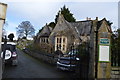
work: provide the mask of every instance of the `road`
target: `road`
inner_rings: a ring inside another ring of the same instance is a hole
[[[3,74],[3,79],[8,78],[69,78],[73,77],[73,76],[72,72],[63,71],[57,70],[55,66],[45,63],[36,59],[35,59],[19,50],[17,50],[18,54],[18,66],[12,66],[6,65],[5,70]]]

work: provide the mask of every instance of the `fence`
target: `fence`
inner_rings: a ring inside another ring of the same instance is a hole
[[[118,53],[120,53],[118,49],[118,47],[114,46],[114,48],[112,48],[111,61],[111,67],[112,65],[111,70],[111,78],[120,78],[120,54]],[[113,45],[114,45],[114,44],[113,43]]]
[[[79,45],[77,49],[78,51],[78,55],[76,56],[80,58],[80,60],[77,64],[76,69],[76,77],[84,79],[84,80],[90,78],[88,77],[89,69],[89,48],[88,50],[89,43],[84,43],[80,45]]]
[[[112,67],[111,70],[111,78],[120,78],[120,67]]]
[[[119,55],[120,51],[119,53],[118,50],[115,48],[111,55],[111,65],[113,66],[120,67],[120,53]]]

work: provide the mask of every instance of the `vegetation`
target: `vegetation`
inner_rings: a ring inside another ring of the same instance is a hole
[[[112,39],[111,43],[112,42],[111,48],[112,50],[111,58],[112,64],[112,66],[120,66],[120,56],[119,52],[120,48],[120,30],[119,28],[116,32],[115,30],[115,33],[113,33]]]
[[[21,37],[25,36],[27,38],[29,36],[33,36],[35,34],[35,30],[32,24],[28,21],[23,21],[17,28],[17,33],[19,37]]]
[[[69,22],[75,22],[77,20],[72,16],[74,15],[70,12],[69,8],[66,8],[65,4],[62,9],[61,7],[61,9],[56,16],[55,21],[56,24],[60,13],[64,16],[65,20],[67,20]]]
[[[65,4],[62,9],[61,7],[61,10],[59,11],[58,12],[55,19],[55,22],[51,22],[47,25],[49,26],[53,29],[57,23],[58,18],[60,13],[64,16],[65,20],[67,20],[69,22],[75,22],[77,20],[72,16],[74,15],[70,12],[69,8],[66,8]],[[41,28],[38,33],[40,33],[43,29],[44,28]]]
[[[17,42],[17,48],[21,49],[21,50],[28,46],[33,44],[33,41],[31,40],[29,40],[21,38],[21,40],[20,38]]]
[[[49,23],[48,26],[49,26],[53,29],[54,28],[56,24],[53,22]]]
[[[114,22],[108,21],[107,22],[110,27],[113,23]]]
[[[35,43],[31,44],[26,46],[26,47],[31,50],[34,51],[42,52],[43,53],[53,53],[54,51],[53,50],[53,46],[49,44],[45,43],[36,44],[38,43],[35,44]]]

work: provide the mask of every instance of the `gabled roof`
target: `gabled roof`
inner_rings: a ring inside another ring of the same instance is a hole
[[[105,20],[107,27],[108,31],[112,33],[112,31],[111,26],[109,26],[107,21],[106,18],[101,19],[103,20],[98,21],[97,25],[98,29],[99,31],[99,29]]]
[[[60,14],[58,18],[58,21],[56,25],[51,34],[55,33],[53,34],[56,35],[58,33],[62,34],[65,33],[65,32],[69,33],[69,31],[71,31],[73,32],[69,34],[74,34],[76,38],[79,38],[79,36],[76,31],[74,27],[73,28],[72,24],[65,20],[62,14]],[[61,31],[65,31],[62,33],[61,32]]]
[[[65,20],[62,14],[60,14],[58,18],[58,21],[52,33],[50,34],[53,35],[54,33],[54,36],[57,35],[61,36],[60,35],[68,34],[72,34],[76,37],[75,38],[82,40],[81,37],[82,36],[86,36],[90,35],[92,26],[92,20],[81,21],[73,22],[69,22]]]
[[[42,34],[41,33],[40,37],[49,37],[50,34],[46,33]]]
[[[46,24],[43,28],[44,29],[40,32],[39,37],[42,37],[45,36],[43,37],[47,36],[45,37],[49,36],[52,31],[52,28]]]
[[[91,28],[92,24],[92,21],[90,20],[85,20],[87,21],[83,21],[71,22],[72,26],[76,28],[77,32],[80,34],[78,35],[90,35]]]

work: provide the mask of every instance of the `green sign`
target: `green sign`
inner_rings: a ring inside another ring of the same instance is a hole
[[[109,44],[110,42],[111,41],[107,38],[100,38],[100,44]]]

